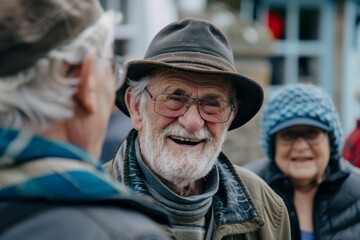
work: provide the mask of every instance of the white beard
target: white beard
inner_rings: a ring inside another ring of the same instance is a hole
[[[207,175],[212,168],[221,150],[223,143],[226,138],[227,131],[226,127],[221,135],[221,138],[216,141],[211,134],[205,127],[195,132],[190,133],[178,124],[174,123],[168,126],[159,133],[154,131],[146,110],[145,109],[143,116],[143,129],[142,134],[140,137],[140,144],[143,156],[146,156],[146,162],[153,172],[180,188],[186,186]],[[205,147],[201,152],[187,151],[181,151],[167,147],[165,143],[166,137],[170,135],[181,136],[185,138],[189,138],[206,139]]]

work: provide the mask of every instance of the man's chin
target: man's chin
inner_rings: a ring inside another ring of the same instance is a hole
[[[158,168],[158,173],[162,175],[167,176],[168,179],[171,175],[172,180],[176,179],[180,181],[182,181],[186,179],[198,179],[202,177],[206,174],[204,169],[199,168],[199,164],[196,164],[198,160],[199,159],[193,158],[187,158],[185,159],[177,157],[173,155],[169,155],[167,156],[172,156],[171,159],[167,159],[167,161],[159,161],[159,164],[155,167]],[[172,161],[177,161],[174,163],[170,163],[171,167],[169,169],[169,162]]]

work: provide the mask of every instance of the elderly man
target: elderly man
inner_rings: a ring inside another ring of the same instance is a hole
[[[10,0],[0,0],[0,19],[0,216],[0,239],[98,239],[169,239],[157,224],[149,216],[167,223],[166,214],[152,207],[154,202],[132,196],[127,189],[113,183],[96,159],[99,155],[104,135],[115,97],[115,89],[119,86],[118,65],[113,63],[112,48],[116,15],[110,12],[104,14],[97,0],[28,0],[24,1]],[[147,217],[140,212],[147,212]]]
[[[231,163],[221,151],[228,130],[236,129],[247,122],[257,113],[263,102],[263,91],[257,83],[236,72],[231,48],[222,32],[208,21],[196,19],[184,19],[170,24],[160,31],[151,42],[143,60],[132,61],[128,63],[126,82],[117,92],[116,105],[125,113],[131,117],[134,128],[121,145],[114,159],[106,165],[114,178],[141,195],[149,195],[161,204],[173,216],[174,224],[168,227],[169,234],[176,239],[290,239],[288,213],[282,200],[257,176]]]

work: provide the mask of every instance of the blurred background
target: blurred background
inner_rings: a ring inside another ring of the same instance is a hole
[[[360,64],[360,1],[354,0],[213,0],[100,0],[105,9],[121,10],[124,19],[117,29],[115,54],[122,56],[127,60],[142,58],[151,40],[160,29],[172,21],[187,17],[196,17],[210,20],[224,32],[233,48],[237,71],[252,78],[264,87],[266,97],[270,92],[282,85],[297,82],[311,82],[323,88],[333,99],[340,114],[340,118],[346,136],[355,126],[356,118],[360,117],[360,106],[353,93],[360,84],[359,74]],[[223,150],[233,162],[240,165],[263,157],[259,141],[260,132],[259,125],[259,113],[251,121],[239,129],[230,131]],[[114,114],[119,115],[114,126],[119,132],[118,137],[122,139],[131,127],[130,120],[114,109]]]

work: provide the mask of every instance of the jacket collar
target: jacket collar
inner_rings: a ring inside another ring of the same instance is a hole
[[[350,173],[346,167],[346,163],[341,159],[337,161],[330,161],[328,166],[325,171],[327,176],[321,185],[325,186],[331,189],[340,184],[348,177]],[[278,182],[288,182],[291,180],[285,175],[284,175],[276,165],[275,162],[267,159],[263,159],[262,173],[261,174],[263,179],[270,185],[276,184]]]

